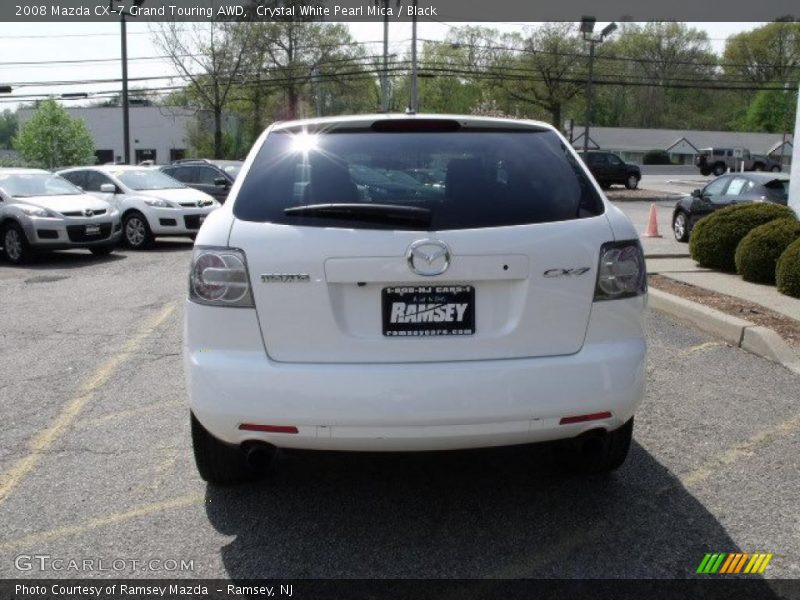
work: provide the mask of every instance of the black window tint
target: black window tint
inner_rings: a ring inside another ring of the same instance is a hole
[[[183,183],[193,183],[193,167],[175,167],[168,169],[164,169],[165,173]]]
[[[233,210],[236,217],[245,220],[313,226],[333,226],[366,228],[399,227],[396,223],[385,225],[344,217],[309,218],[299,215],[284,215],[284,209],[298,205],[340,203],[364,203],[395,204],[425,208],[431,211],[430,230],[477,228],[567,220],[598,215],[604,211],[602,202],[570,151],[555,133],[546,131],[501,131],[481,132],[464,130],[455,132],[334,132],[311,136],[282,131],[272,133],[261,147],[236,199]],[[408,174],[416,169],[435,174],[427,184]]]
[[[101,185],[113,183],[108,177],[101,173],[94,171],[90,171],[86,173],[85,185],[84,188],[86,191],[99,192],[101,191]]]
[[[784,201],[788,200],[789,180],[778,180],[776,179],[765,184],[764,187],[769,198],[775,200]]]
[[[609,161],[611,165],[618,166],[622,164],[622,160],[620,158],[615,155],[607,155]]]
[[[193,167],[194,171],[194,182],[198,184],[210,185],[214,185],[215,179],[224,176],[213,167],[201,166]]]
[[[61,176],[75,185],[80,187],[85,190],[85,171],[75,171],[73,172],[65,173]]]

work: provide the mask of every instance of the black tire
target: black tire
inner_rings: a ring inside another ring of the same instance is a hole
[[[91,253],[96,256],[106,256],[112,253],[116,246],[112,244],[96,246],[90,248]]]
[[[563,443],[558,450],[559,467],[569,473],[584,474],[598,474],[610,472],[620,467],[624,462],[628,454],[631,442],[634,421],[633,416],[629,421],[617,429],[604,435],[595,435],[591,433]]]
[[[689,224],[689,217],[687,213],[681,210],[679,210],[674,214],[672,226],[673,234],[676,240],[676,241],[685,243],[688,242],[690,233]]]
[[[611,184],[607,182],[599,182],[601,189],[606,190],[610,189],[611,188]]]
[[[634,190],[637,189],[640,180],[639,177],[634,174],[630,174],[626,179],[625,183],[625,187],[630,190]]]
[[[715,176],[720,176],[726,173],[726,169],[725,165],[721,163],[716,163],[713,168],[712,171]]]
[[[24,264],[30,261],[34,257],[34,252],[29,243],[23,229],[18,223],[11,221],[2,228],[2,234],[3,254],[6,260],[13,264]]]
[[[781,170],[781,166],[777,165],[775,165],[769,170],[772,172],[780,172]]]
[[[153,241],[153,236],[148,224],[147,220],[143,214],[137,211],[131,211],[124,216],[122,225],[123,231],[123,241],[125,245],[132,249],[144,249],[151,245]]]
[[[199,422],[191,412],[191,431],[195,461],[197,469],[202,479],[211,484],[220,485],[230,485],[255,479],[260,473],[247,464],[243,451],[238,447],[225,444],[211,435]]]

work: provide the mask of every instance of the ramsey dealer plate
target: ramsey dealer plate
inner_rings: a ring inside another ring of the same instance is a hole
[[[399,286],[382,288],[382,307],[383,335],[393,337],[465,335],[472,335],[475,331],[475,288],[467,285],[433,285],[431,286]]]

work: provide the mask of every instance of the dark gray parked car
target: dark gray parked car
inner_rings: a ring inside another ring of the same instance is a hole
[[[160,170],[188,186],[206,193],[212,196],[220,203],[224,203],[232,185],[242,166],[242,161],[228,160],[194,159],[176,161],[169,165],[159,166]]]
[[[691,195],[680,199],[677,203],[673,212],[672,227],[675,238],[680,242],[688,242],[692,229],[698,220],[714,211],[736,203],[759,202],[770,202],[786,205],[788,201],[789,176],[782,173],[752,173],[734,173],[721,176],[712,181],[703,188],[695,190]]]

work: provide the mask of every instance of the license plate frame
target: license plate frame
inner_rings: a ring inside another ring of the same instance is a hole
[[[382,330],[384,337],[432,337],[469,336],[475,334],[475,318],[476,310],[474,286],[461,284],[441,284],[439,285],[403,285],[384,287],[381,291]]]
[[[101,229],[99,225],[90,224],[85,226],[85,235],[90,236],[96,236],[101,234]]]

